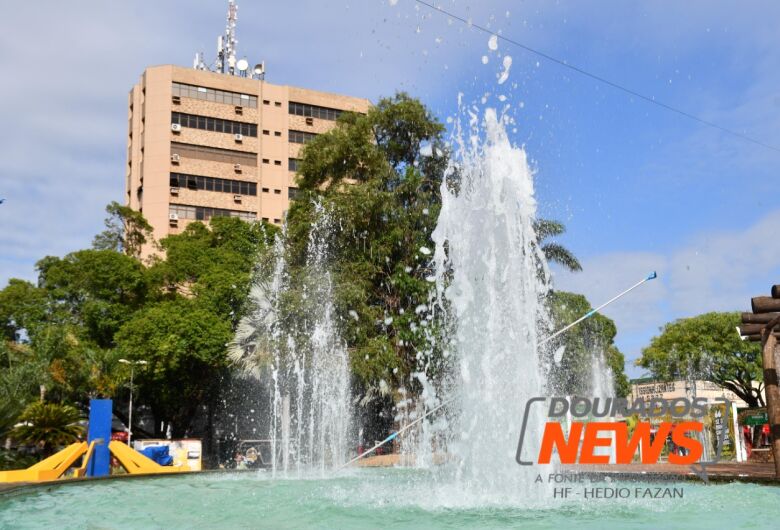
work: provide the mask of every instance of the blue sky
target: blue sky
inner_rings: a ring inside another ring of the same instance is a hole
[[[585,293],[595,305],[657,268],[662,278],[605,311],[619,323],[618,345],[629,357],[629,375],[641,373],[630,364],[665,321],[708,311],[748,309],[749,298],[780,282],[780,205],[776,188],[779,153],[711,129],[620,92],[501,42],[496,52],[488,49],[488,36],[407,0],[271,2],[240,0],[238,25],[239,51],[251,60],[266,60],[269,81],[367,97],[373,100],[400,89],[422,98],[442,120],[455,114],[458,93],[475,102],[487,93],[487,106],[503,107],[497,96],[504,95],[517,125],[512,139],[526,148],[536,170],[541,215],[565,221],[569,232],[560,240],[582,259],[585,270],[577,275],[556,271],[556,286]],[[0,112],[6,125],[0,136],[0,244],[0,286],[13,276],[34,280],[34,261],[88,246],[93,235],[101,230],[104,204],[122,197],[127,92],[147,65],[172,63],[190,66],[195,50],[212,57],[217,35],[222,31],[227,2],[143,1],[34,2],[4,6],[0,24],[0,66],[6,73],[0,86]],[[447,1],[438,3],[445,9],[642,93],[775,146],[780,146],[780,34],[776,27],[780,4],[766,0],[747,3],[588,1]],[[514,58],[509,79],[501,86],[495,81],[505,53]]]

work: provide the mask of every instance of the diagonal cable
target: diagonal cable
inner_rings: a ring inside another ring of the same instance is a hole
[[[476,29],[545,59],[566,68],[635,97],[702,124],[742,139],[746,141],[780,153],[779,148],[752,137],[710,121],[678,108],[657,100],[651,96],[647,96],[643,94],[574,65],[543,52],[530,47],[512,39],[496,33],[486,28],[437,6],[422,0],[414,0],[417,3]]]

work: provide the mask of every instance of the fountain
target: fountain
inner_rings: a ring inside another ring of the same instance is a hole
[[[231,354],[234,360],[255,375],[270,378],[270,420],[267,428],[271,471],[288,475],[291,471],[299,475],[306,471],[317,470],[321,473],[344,462],[347,455],[347,438],[351,427],[349,396],[350,380],[347,350],[337,331],[333,301],[332,281],[328,266],[330,256],[329,237],[332,227],[330,214],[319,204],[315,204],[316,221],[311,228],[305,259],[305,276],[293,279],[289,274],[284,244],[285,234],[277,238],[271,262],[261,266],[250,296],[254,308],[239,325]],[[300,296],[293,315],[290,307],[290,296]]]
[[[454,462],[453,481],[471,496],[507,495],[528,498],[540,491],[520,466],[507,466],[506,462],[514,460],[519,422],[526,399],[544,394],[542,359],[537,349],[538,330],[548,319],[541,299],[547,292],[545,260],[538,245],[533,227],[536,211],[532,173],[523,150],[511,146],[500,119],[492,109],[487,109],[484,120],[485,136],[483,143],[473,119],[469,138],[464,141],[461,131],[457,132],[460,156],[457,166],[458,181],[446,180],[442,187],[442,208],[433,238],[435,242],[436,285],[440,306],[452,332],[447,345],[452,361],[452,381],[444,399],[454,399],[456,411],[449,423],[449,451]],[[541,418],[536,417],[529,427],[536,432],[541,427]]]

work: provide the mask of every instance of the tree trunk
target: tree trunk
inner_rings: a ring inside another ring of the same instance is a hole
[[[749,408],[756,408],[760,407],[759,398],[752,392],[750,387],[746,387],[744,384],[740,383],[739,384],[732,381],[717,381],[716,379],[715,383],[724,388],[732,392],[746,403]],[[751,384],[749,381],[747,384]]]

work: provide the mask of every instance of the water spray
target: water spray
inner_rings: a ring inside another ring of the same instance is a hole
[[[543,345],[564,333],[580,323],[595,315],[603,309],[646,282],[657,278],[657,273],[654,271],[632,286],[618,294],[606,302],[591,310],[583,316],[547,337],[541,340],[537,345],[538,347]],[[380,447],[392,441],[400,435],[447,405],[451,404],[455,398],[442,402],[442,403],[427,412],[419,418],[408,424],[399,430],[390,434],[387,438],[379,442],[371,448],[363,452],[349,461],[336,468],[338,470],[348,466],[374,451]],[[556,363],[558,363],[563,354],[563,346],[555,352]]]

